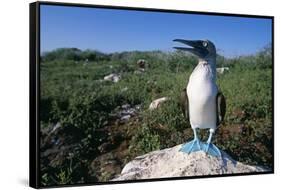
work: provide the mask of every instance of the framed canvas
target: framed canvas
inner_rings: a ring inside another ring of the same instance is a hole
[[[269,16],[203,12],[181,10],[170,10],[48,2],[35,2],[30,4],[30,186],[36,188],[123,183],[197,178],[263,174],[274,173],[274,83],[273,79],[274,59],[274,18]]]

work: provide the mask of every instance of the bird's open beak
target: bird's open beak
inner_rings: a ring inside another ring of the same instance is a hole
[[[188,51],[192,53],[201,58],[203,58],[208,54],[208,50],[202,45],[202,41],[198,40],[186,40],[180,39],[177,39],[173,40],[173,41],[182,43],[186,45],[191,46],[189,47],[173,47],[176,49],[181,50]],[[193,48],[189,48],[191,47],[192,47]]]

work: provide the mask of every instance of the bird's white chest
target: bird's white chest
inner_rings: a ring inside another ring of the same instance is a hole
[[[189,107],[190,121],[192,128],[216,128],[216,96],[218,92],[217,86],[215,82],[215,75],[212,70],[210,66],[202,64],[196,67],[190,77],[189,82],[187,88],[187,92],[189,103]]]

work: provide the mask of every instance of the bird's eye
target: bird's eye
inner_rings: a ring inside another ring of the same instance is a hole
[[[203,43],[204,48],[205,47],[209,46],[208,45],[208,44],[205,40]]]

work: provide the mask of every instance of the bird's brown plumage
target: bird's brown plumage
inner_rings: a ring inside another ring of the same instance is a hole
[[[181,93],[180,98],[180,103],[183,114],[185,117],[188,122],[189,120],[189,105],[188,98],[186,90],[186,88],[184,88]]]
[[[223,96],[222,92],[218,92],[216,99],[216,103],[217,107],[216,106],[217,118],[217,126],[221,124],[224,119],[226,111],[226,103],[224,95]]]

